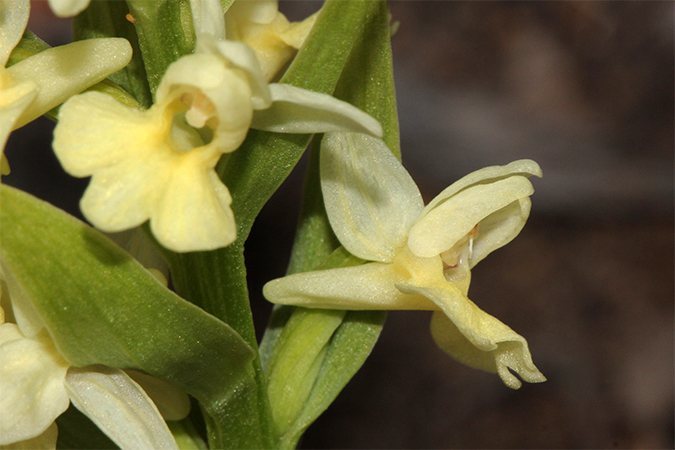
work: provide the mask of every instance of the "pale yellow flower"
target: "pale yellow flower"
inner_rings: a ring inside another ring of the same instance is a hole
[[[273,79],[276,75],[295,55],[309,33],[318,15],[315,14],[300,22],[291,23],[278,9],[278,0],[235,0],[225,14],[227,38],[233,40],[244,42],[253,48],[261,64],[263,75],[268,81]]]
[[[520,160],[505,166],[488,167],[468,175],[447,188],[425,207],[417,187],[407,172],[381,140],[360,134],[348,133],[330,133],[324,138],[321,151],[321,173],[323,194],[330,223],[341,244],[354,255],[369,262],[358,266],[295,274],[269,282],[264,288],[264,296],[273,303],[330,309],[433,310],[431,333],[441,348],[464,364],[498,374],[507,386],[517,389],[522,384],[508,369],[515,371],[526,382],[540,382],[546,380],[533,364],[526,340],[495,318],[479,309],[467,296],[470,280],[470,269],[491,252],[512,240],[521,230],[529,214],[533,189],[527,177],[542,175],[539,166],[531,160]]]
[[[229,245],[237,237],[229,192],[213,170],[220,157],[237,149],[246,136],[250,127],[262,130],[289,133],[309,133],[344,130],[381,134],[379,122],[352,106],[329,96],[282,84],[269,84],[265,81],[254,51],[244,43],[225,40],[220,2],[204,1],[193,8],[197,31],[196,53],[182,57],[169,67],[157,90],[156,102],[147,112],[124,106],[104,94],[88,93],[72,98],[61,109],[53,146],[56,154],[66,171],[77,177],[93,176],[81,202],[81,208],[86,218],[102,231],[115,232],[135,227],[148,220],[155,238],[166,248],[180,252],[210,250]]]
[[[3,150],[10,132],[35,119],[63,102],[68,98],[99,82],[112,73],[122,68],[131,60],[132,48],[125,39],[117,38],[95,39],[81,41],[43,51],[7,68],[5,67],[12,51],[21,39],[27,24],[30,11],[30,2],[26,0],[0,0],[0,155]],[[2,159],[2,174],[8,173],[9,169],[3,154]]]

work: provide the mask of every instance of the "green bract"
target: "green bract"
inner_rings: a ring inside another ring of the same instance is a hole
[[[7,277],[15,313],[19,317],[38,316],[30,323],[43,323],[63,358],[71,365],[81,367],[97,364],[126,369],[139,369],[173,384],[200,400],[206,412],[216,417],[228,414],[221,407],[243,386],[252,368],[253,350],[232,328],[168,290],[132,258],[100,233],[50,205],[9,187],[0,186],[0,246],[3,268]]]

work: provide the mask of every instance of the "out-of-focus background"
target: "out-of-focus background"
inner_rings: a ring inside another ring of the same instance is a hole
[[[674,2],[459,2],[391,1],[392,20],[400,22],[393,44],[404,163],[428,200],[458,178],[478,168],[528,157],[541,164],[545,178],[536,180],[531,219],[519,237],[474,268],[470,298],[526,338],[536,364],[549,381],[511,391],[496,376],[462,366],[439,350],[429,335],[429,312],[392,312],[372,356],[331,407],[304,435],[303,448],[674,448],[674,236],[673,232],[674,144]],[[261,214],[247,246],[251,287],[258,320],[262,327],[270,308],[259,293],[263,283],[284,273],[296,219],[303,162]],[[43,118],[11,134],[7,150],[13,173],[3,179],[76,214],[78,196],[88,182],[56,173],[58,164],[49,149],[51,123]],[[69,41],[68,23],[51,17],[46,2],[34,2],[30,28],[53,45]],[[319,2],[287,1],[280,6],[292,19],[300,19],[319,8]]]

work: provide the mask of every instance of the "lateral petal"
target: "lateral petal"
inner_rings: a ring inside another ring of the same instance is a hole
[[[252,100],[254,109],[261,109],[268,108],[273,99],[270,90],[255,52],[251,47],[243,43],[234,41],[220,40],[216,44],[219,53],[233,65],[246,73],[252,93]]]
[[[269,108],[255,111],[251,128],[267,131],[283,133],[316,133],[338,131],[349,131],[369,134],[378,137],[382,137],[382,129],[378,121],[349,103],[336,99],[332,96],[307,90],[284,84],[273,83],[269,85],[273,103]]]
[[[0,326],[0,409],[2,416],[0,423],[0,446],[37,437],[47,430],[57,417],[68,408],[69,400],[64,384],[68,364],[61,357],[44,329],[34,340],[24,337],[15,324],[6,323]]]
[[[87,416],[109,437],[123,450],[148,449],[179,449],[164,420],[154,404],[140,386],[121,370],[102,366],[91,366],[86,368],[71,367],[66,376],[65,384],[74,405]]]
[[[30,57],[12,66],[8,70],[13,78],[18,81],[31,80],[40,87],[38,95],[17,121],[16,129],[35,119],[74,95],[101,81],[111,74],[125,67],[132,58],[132,48],[128,41],[122,38],[99,38],[79,41],[46,50]]]
[[[533,176],[542,177],[542,171],[538,164],[534,161],[527,159],[514,161],[504,166],[491,166],[480,169],[465,176],[451,185],[436,196],[425,208],[423,214],[424,215],[452,196],[464,189],[475,184],[484,184],[491,183],[510,176],[517,175],[528,177]]]
[[[473,242],[473,252],[469,259],[469,266],[472,268],[489,254],[493,251],[507,244],[517,236],[524,226],[530,213],[531,203],[529,197],[525,197],[511,203],[505,207],[493,213],[481,221],[478,232]]]
[[[434,303],[421,296],[403,294],[394,287],[395,283],[404,281],[401,275],[396,273],[392,264],[380,263],[368,263],[364,265],[295,274],[268,282],[263,289],[263,295],[272,303],[293,305],[312,308],[360,310],[429,310],[437,309]]]
[[[182,57],[170,65],[157,91],[158,102],[170,102],[177,97],[181,97],[185,94],[194,98],[193,103],[199,103],[198,97],[202,96],[207,98],[207,110],[216,119],[214,124],[209,120],[205,121],[214,131],[213,141],[223,153],[234,151],[246,137],[253,114],[252,97],[252,89],[244,71],[230,67],[229,62],[219,55],[210,53],[196,53]],[[197,128],[201,128],[203,124],[190,123]],[[189,118],[190,110],[185,117]],[[213,39],[205,39],[207,43]]]
[[[352,254],[365,260],[391,262],[396,250],[405,244],[409,228],[414,224],[423,208],[423,200],[414,181],[382,140],[362,134],[350,133],[327,133],[321,144],[321,183],[326,208],[331,225],[339,240]]]
[[[412,252],[421,257],[432,257],[452,248],[457,242],[465,236],[478,224],[487,217],[514,202],[531,195],[534,191],[530,182],[524,176],[512,176],[487,184],[476,184],[445,199],[442,203],[438,203],[435,208],[426,211],[412,227],[410,231],[408,245]]]

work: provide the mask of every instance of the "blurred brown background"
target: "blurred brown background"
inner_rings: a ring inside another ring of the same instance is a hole
[[[473,272],[471,299],[528,339],[535,362],[549,381],[511,391],[495,376],[461,366],[439,350],[430,337],[428,312],[392,312],[372,356],[332,406],[308,431],[301,445],[305,448],[674,448],[674,345],[673,160],[674,13],[673,2],[456,2],[391,1],[392,20],[401,22],[393,41],[404,162],[428,200],[469,170],[531,157],[543,166],[544,179],[535,179],[531,220],[517,239],[482,262]],[[258,321],[263,326],[270,307],[259,294],[263,283],[284,273],[295,224],[303,163],[262,212],[247,245],[252,293]],[[57,164],[49,150],[51,123],[41,119],[13,133],[7,151],[14,173],[3,179],[77,214],[77,197],[87,183],[56,173]],[[68,23],[52,18],[44,2],[35,2],[31,28],[53,45],[68,41]],[[319,8],[319,2],[282,2],[288,17],[298,19]]]

